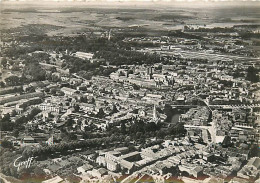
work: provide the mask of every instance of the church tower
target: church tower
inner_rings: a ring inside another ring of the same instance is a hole
[[[156,106],[154,104],[153,115],[153,121],[157,123],[158,119],[159,119],[157,115],[157,113]]]
[[[110,41],[111,37],[111,30],[110,28],[108,35],[108,41]]]

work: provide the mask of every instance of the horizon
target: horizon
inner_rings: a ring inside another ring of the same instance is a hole
[[[62,8],[87,8],[87,6],[92,6],[89,8],[126,8],[130,9],[135,8],[142,8],[146,9],[153,8],[173,8],[177,7],[192,8],[224,8],[237,7],[244,8],[253,7],[257,8],[260,4],[260,0],[252,0],[248,1],[242,0],[231,0],[233,1],[225,0],[95,0],[53,0],[42,0],[44,1],[22,0],[18,1],[14,0],[0,0],[1,9],[10,8],[17,8],[21,9],[26,8],[53,8],[57,9]]]

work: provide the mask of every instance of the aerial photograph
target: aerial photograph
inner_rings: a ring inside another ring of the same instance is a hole
[[[4,0],[0,1],[0,183],[260,183],[260,1],[181,0]]]

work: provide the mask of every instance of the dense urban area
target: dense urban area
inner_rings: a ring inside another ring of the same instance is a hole
[[[186,16],[177,16],[173,19],[181,24],[180,28],[175,30],[148,30],[145,26],[135,25],[123,27],[100,27],[96,30],[88,30],[66,34],[47,35],[47,31],[56,31],[63,28],[59,25],[43,24],[30,24],[1,30],[0,45],[0,64],[1,70],[0,87],[0,182],[41,182],[45,183],[72,182],[195,182],[231,182],[235,183],[260,182],[259,134],[260,118],[259,83],[260,25],[250,24],[235,25],[230,27],[216,27],[210,28],[205,25],[197,26],[185,23]],[[124,22],[131,21],[131,16],[118,16],[115,20]],[[169,15],[160,15],[157,21],[174,18]],[[14,10],[6,10],[1,13],[13,13]]]

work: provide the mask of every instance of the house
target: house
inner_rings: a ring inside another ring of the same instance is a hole
[[[119,154],[120,156],[120,152],[114,151],[109,151],[111,152],[106,152],[105,154],[105,158],[112,161],[117,161],[118,159]]]
[[[115,162],[108,159],[106,159],[106,161],[107,169],[111,171],[116,171],[120,168],[119,167],[118,163]]]
[[[251,158],[247,164],[247,166],[249,166],[253,168],[254,169],[259,170],[260,168],[260,158],[258,157],[253,157],[255,158]]]
[[[2,105],[6,103],[11,102],[18,101],[22,99],[29,99],[37,97],[41,98],[43,97],[43,93],[41,92],[35,92],[31,93],[28,93],[20,95],[10,96],[9,96],[5,98],[1,98],[0,101],[0,105]]]
[[[43,103],[38,105],[39,109],[43,110],[41,111],[46,111],[59,113],[62,109],[62,107],[58,105],[49,103]]]
[[[76,93],[77,91],[77,90],[66,87],[62,87],[61,90],[61,91],[65,93],[65,95],[71,96],[72,95]]]
[[[242,178],[249,179],[257,179],[259,177],[260,171],[259,172],[260,168],[260,158],[258,157],[255,157],[251,158],[248,162],[237,174],[237,176]]]
[[[160,175],[163,175],[169,173],[176,173],[178,172],[176,164],[171,163],[166,161],[162,162],[163,161],[159,161],[155,163],[153,167],[159,174],[160,172]]]
[[[113,150],[116,151],[117,151],[121,153],[121,154],[125,154],[129,152],[129,148],[127,147],[120,147],[122,148],[117,148]]]
[[[191,175],[197,178],[203,174],[203,168],[200,166],[195,166],[197,167],[186,165],[180,165],[179,168],[180,171],[185,172],[186,172]]]
[[[203,159],[209,162],[211,162],[215,160],[214,154],[208,153],[207,154],[203,154]]]
[[[88,164],[84,164],[84,165],[77,168],[78,173],[82,173],[83,174],[87,172],[87,171],[92,169],[94,167],[92,165]]]
[[[37,145],[38,143],[35,142],[35,139],[30,136],[27,136],[23,138],[22,141],[21,146],[33,145]]]
[[[120,156],[120,159],[123,159],[131,162],[140,160],[141,158],[140,153],[138,151],[134,151],[136,152],[133,152]]]
[[[136,169],[136,165],[135,167],[134,163],[121,159],[119,162],[119,164],[121,168],[122,171],[127,174],[131,174]]]
[[[75,53],[74,56],[82,59],[88,59],[88,60],[93,58],[94,54],[93,53],[79,52],[79,51]]]
[[[100,169],[95,169],[90,172],[88,173],[90,173],[95,177],[101,178],[103,176],[107,174],[107,170],[103,168],[98,168]]]

